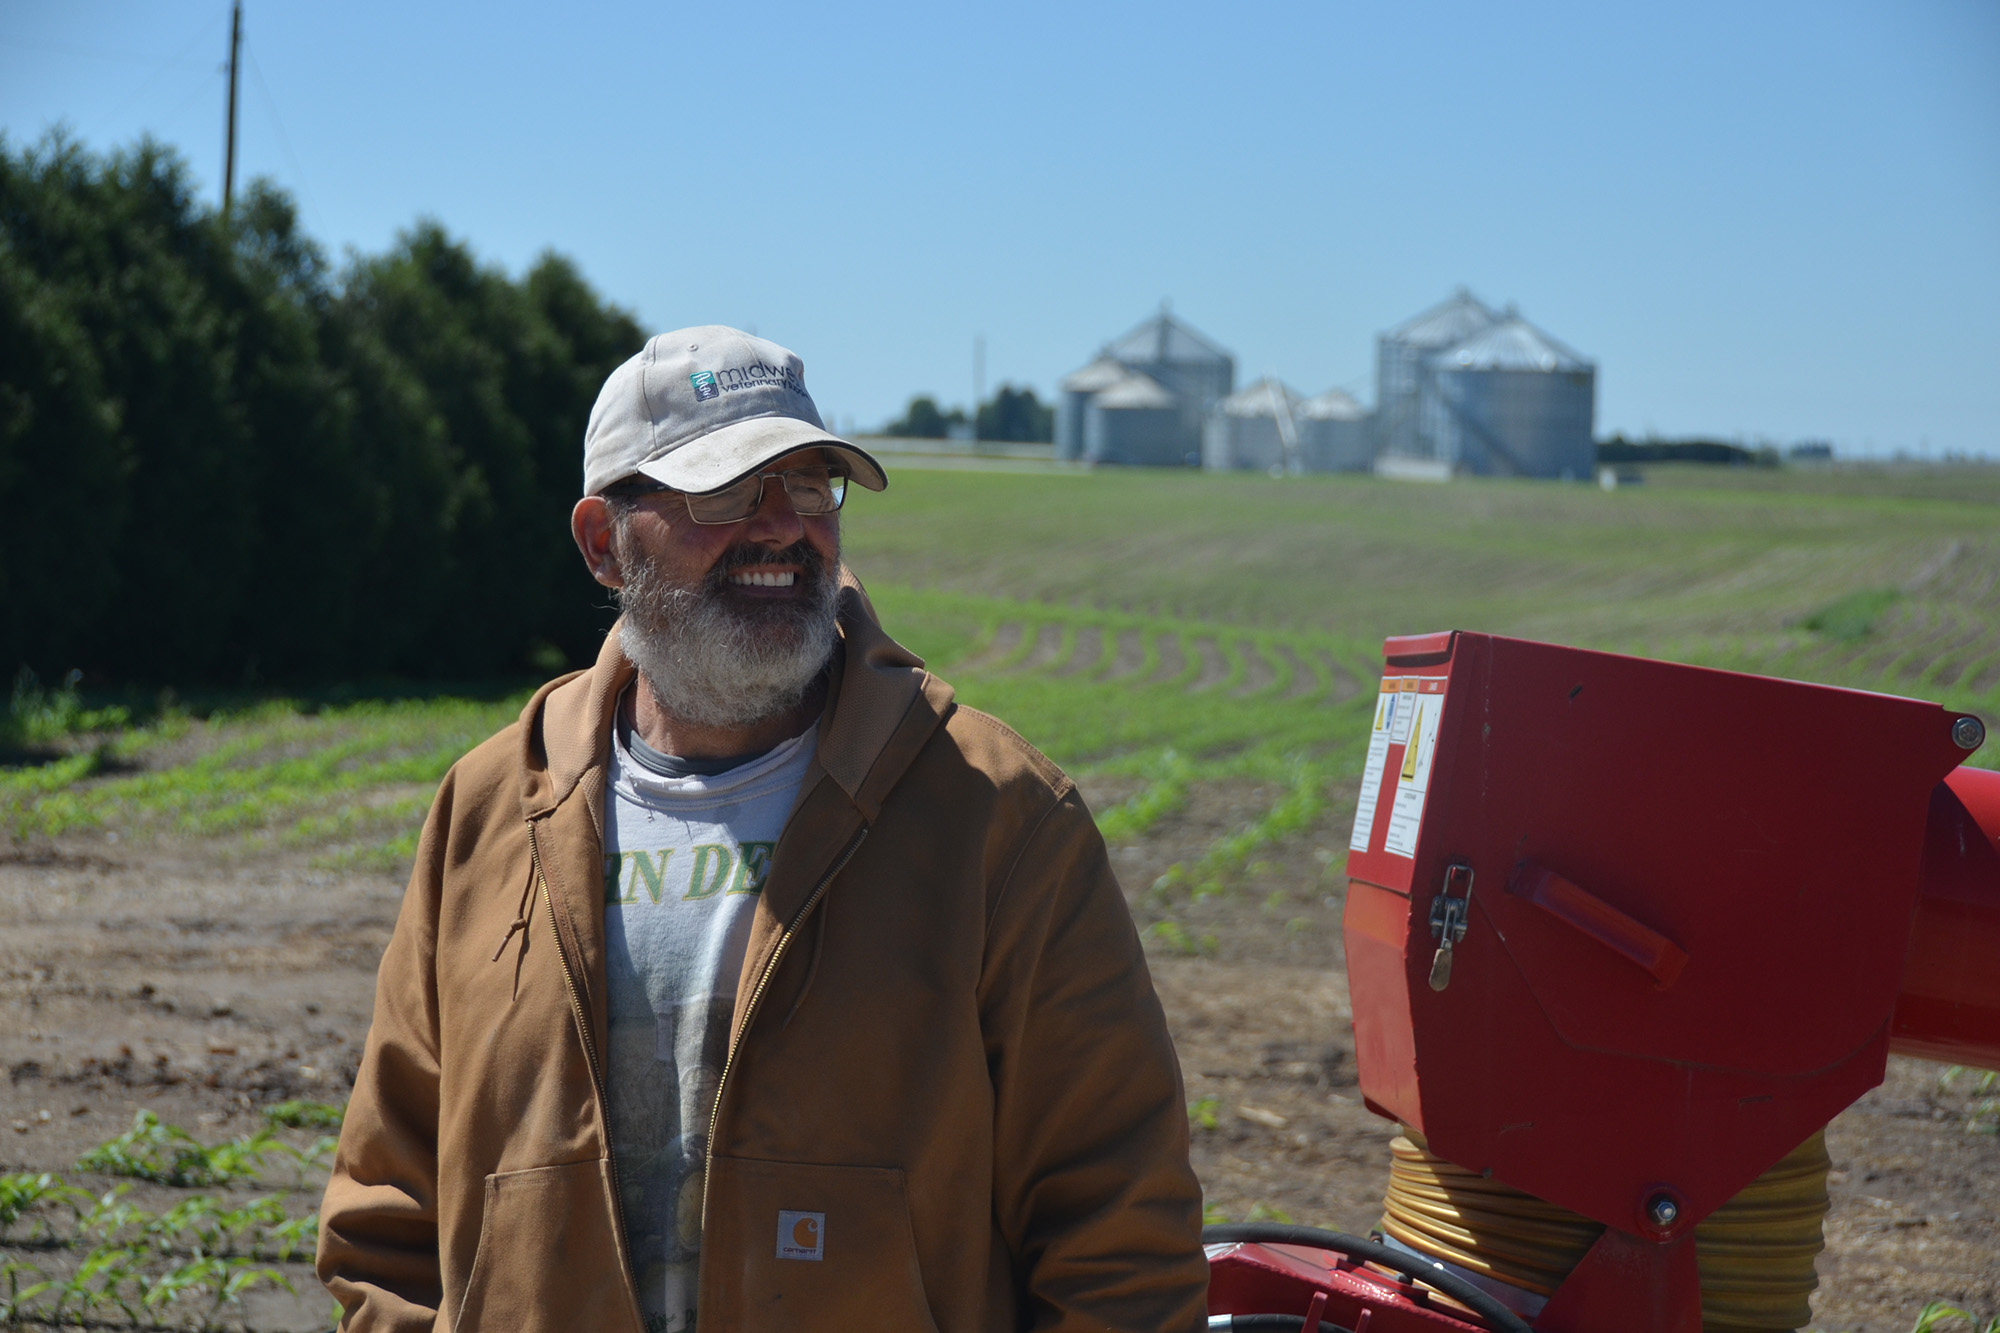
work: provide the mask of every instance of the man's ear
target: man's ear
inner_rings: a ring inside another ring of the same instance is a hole
[[[581,554],[594,579],[602,585],[614,588],[622,587],[623,580],[613,547],[613,523],[609,505],[602,496],[590,495],[579,500],[572,510],[571,521],[572,535]]]

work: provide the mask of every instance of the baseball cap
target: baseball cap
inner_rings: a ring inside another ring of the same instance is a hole
[[[640,473],[676,490],[698,493],[722,488],[801,448],[823,448],[849,465],[853,481],[878,492],[887,486],[881,464],[865,451],[827,431],[804,382],[802,359],[779,345],[724,325],[696,326],[656,336],[607,378],[590,415],[584,441],[584,494],[591,495],[628,476]]]

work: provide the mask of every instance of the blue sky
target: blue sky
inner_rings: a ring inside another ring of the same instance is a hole
[[[1788,4],[804,5],[247,2],[240,173],[272,176],[298,196],[309,229],[333,249],[381,250],[418,215],[431,215],[512,272],[553,246],[651,328],[720,321],[754,328],[802,353],[817,397],[840,424],[879,424],[917,390],[968,399],[974,335],[985,336],[988,387],[1008,379],[1043,391],[1169,297],[1177,314],[1237,353],[1240,380],[1274,372],[1308,394],[1338,383],[1371,398],[1374,335],[1463,285],[1522,312],[1599,363],[1598,430],[1835,442],[1846,453],[2000,453],[2000,6],[1984,0]],[[203,182],[220,187],[227,1],[0,0],[0,126],[17,149],[60,121],[97,148],[151,133],[180,147]]]

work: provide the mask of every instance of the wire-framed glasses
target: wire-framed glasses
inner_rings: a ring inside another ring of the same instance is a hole
[[[753,474],[717,490],[699,493],[681,492],[642,475],[627,478],[606,489],[606,494],[627,497],[664,493],[683,495],[692,521],[702,525],[724,525],[748,519],[761,505],[766,480],[775,479],[781,482],[795,512],[802,516],[825,516],[841,509],[849,476],[845,466],[820,464]]]

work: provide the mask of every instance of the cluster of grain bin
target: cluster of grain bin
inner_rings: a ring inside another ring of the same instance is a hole
[[[1308,399],[1272,376],[1234,392],[1235,358],[1162,308],[1063,381],[1056,422],[1056,455],[1081,462],[1283,472],[1380,471],[1393,475],[1485,475],[1583,478],[1593,474],[1594,364],[1520,316],[1512,307],[1496,311],[1464,290],[1379,336],[1374,412],[1338,388]]]
[[[1260,470],[1278,473],[1366,471],[1373,467],[1376,451],[1371,415],[1350,395],[1336,387],[1309,399],[1273,377],[1267,377],[1219,403],[1209,417],[1204,436],[1203,465],[1212,470]]]
[[[1582,479],[1593,475],[1595,365],[1509,308],[1496,312],[1463,288],[1453,297],[1383,334],[1378,341],[1376,436],[1378,467],[1393,474],[1426,467],[1438,473]]]
[[[1163,310],[1104,347],[1096,359],[1062,381],[1056,428],[1056,454],[1060,458],[1096,463],[1180,466],[1199,459],[1205,419],[1214,405],[1232,393],[1235,367],[1232,355]]]

